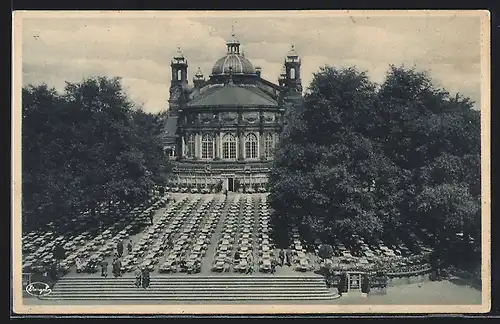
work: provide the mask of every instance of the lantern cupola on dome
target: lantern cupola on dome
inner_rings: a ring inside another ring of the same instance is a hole
[[[225,56],[217,60],[212,69],[212,75],[219,75],[223,74],[228,75],[230,72],[235,75],[255,75],[255,70],[253,66],[250,61],[246,58],[244,54],[240,52],[240,42],[236,37],[234,33],[234,26],[233,31],[230,39],[226,42],[227,48],[227,52]]]

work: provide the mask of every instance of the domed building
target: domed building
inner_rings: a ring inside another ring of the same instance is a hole
[[[302,88],[300,76],[300,59],[293,47],[286,57],[282,72],[276,84],[262,78],[260,68],[253,65],[240,49],[240,42],[233,35],[227,42],[227,53],[216,61],[207,81],[199,67],[194,75],[192,85],[188,84],[188,62],[179,49],[171,62],[172,74],[168,116],[165,128],[165,147],[174,164],[172,183],[179,187],[192,187],[212,189],[226,189],[230,191],[255,190],[266,186],[268,174],[272,165],[274,150],[283,127],[283,119],[286,108],[302,100]]]

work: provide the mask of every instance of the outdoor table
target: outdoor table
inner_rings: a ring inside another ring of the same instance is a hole
[[[243,231],[243,233],[248,234],[246,233],[250,233],[250,230],[248,228],[244,228]]]
[[[271,266],[271,260],[269,259],[263,259],[262,262],[261,269],[269,269]]]
[[[248,249],[249,251],[248,246],[244,245],[241,245],[240,248],[241,251],[244,252],[248,251]]]
[[[267,251],[266,251],[262,253],[262,259],[271,259],[271,256],[269,252]]]
[[[217,261],[214,266],[213,268],[214,270],[218,270],[222,271],[224,266],[224,261]]]

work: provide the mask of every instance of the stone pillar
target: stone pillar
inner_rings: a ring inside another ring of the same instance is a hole
[[[179,137],[177,137],[176,136],[175,141],[176,159],[179,160],[182,158],[182,135]]]
[[[201,137],[199,133],[197,131],[195,134],[195,158],[200,159],[201,157]]]
[[[220,134],[219,132],[215,132],[215,137],[214,135],[215,141],[215,158],[216,160],[220,159],[221,155],[220,153],[221,151],[221,142]]]
[[[259,133],[258,142],[259,152],[260,159],[265,159],[265,141],[264,132],[261,130]]]
[[[181,158],[184,158],[186,154],[186,148],[187,138],[187,134],[183,134],[181,138],[181,151],[177,153],[179,154]]]
[[[240,131],[239,133],[238,131],[238,142],[239,140],[238,147],[238,159],[240,160],[244,160],[245,156],[244,154],[245,152],[245,136],[244,132]]]

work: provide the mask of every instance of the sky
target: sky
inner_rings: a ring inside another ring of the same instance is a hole
[[[226,40],[230,38],[232,25],[246,57],[256,66],[261,66],[263,78],[276,83],[286,54],[293,44],[302,61],[301,72],[303,87],[307,88],[315,72],[322,66],[346,67],[353,66],[368,73],[372,81],[382,83],[390,64],[401,65],[428,72],[435,84],[453,93],[459,92],[479,104],[481,83],[481,25],[479,17],[450,15],[425,15],[363,14],[323,12],[319,15],[284,13],[218,13],[197,14],[130,14],[81,16],[60,14],[43,17],[25,17],[22,21],[22,85],[45,83],[62,91],[66,82],[78,82],[88,77],[98,76],[121,77],[124,88],[129,97],[146,111],[154,113],[167,110],[171,74],[170,61],[179,47],[188,61],[189,83],[199,66],[207,79],[215,61],[226,54]]]

